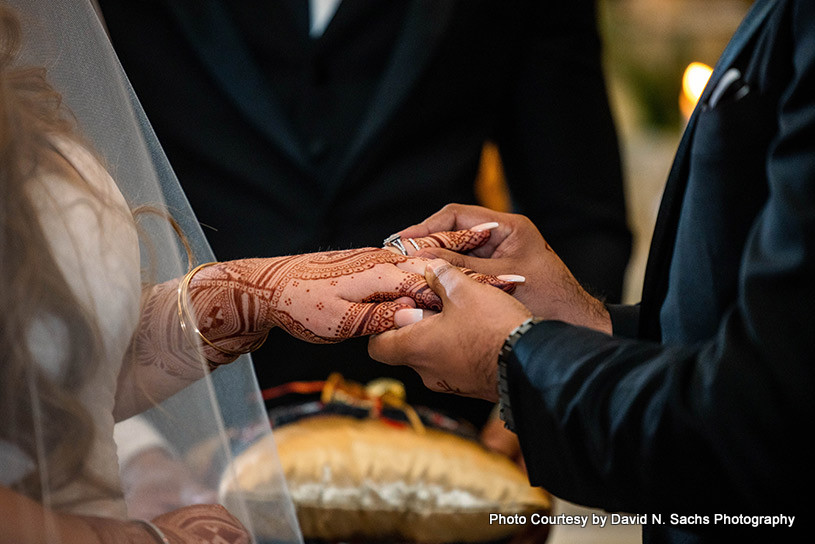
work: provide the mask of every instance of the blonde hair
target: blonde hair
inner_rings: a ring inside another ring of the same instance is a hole
[[[40,500],[44,488],[56,490],[80,479],[90,483],[105,497],[113,492],[94,479],[84,463],[94,439],[94,426],[90,415],[77,398],[77,392],[99,366],[102,345],[96,321],[78,302],[56,262],[26,189],[27,181],[44,172],[67,173],[65,161],[60,160],[49,141],[49,135],[59,134],[71,137],[74,131],[73,122],[61,104],[61,97],[47,82],[45,68],[13,66],[21,41],[20,24],[14,12],[0,1],[0,237],[0,309],[0,415],[0,439],[12,443],[36,463],[36,470],[14,485],[15,490]],[[56,318],[68,328],[67,344],[61,347],[65,356],[65,372],[58,378],[51,377],[39,367],[29,347],[28,337],[35,321],[47,316]]]

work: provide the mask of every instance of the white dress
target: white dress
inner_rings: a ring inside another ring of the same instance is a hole
[[[95,422],[95,435],[87,466],[103,482],[113,489],[120,489],[116,448],[113,438],[113,412],[117,379],[125,353],[138,323],[141,291],[139,245],[136,229],[128,206],[113,180],[92,154],[78,144],[64,138],[53,138],[52,142],[60,153],[98,194],[94,194],[63,176],[50,173],[30,181],[29,195],[39,213],[41,225],[59,267],[76,298],[92,316],[97,316],[103,343],[103,362],[79,393],[80,400]],[[37,362],[58,380],[64,365],[62,346],[67,343],[67,328],[58,318],[43,315],[30,330],[28,342]],[[78,514],[124,518],[126,511],[122,496],[101,500],[85,500],[93,490],[80,482],[74,482],[51,494],[50,503],[59,510],[61,505],[69,505],[66,509]],[[33,467],[33,461],[24,457],[14,446],[0,441],[0,460],[4,465],[1,484],[9,485],[23,478]]]

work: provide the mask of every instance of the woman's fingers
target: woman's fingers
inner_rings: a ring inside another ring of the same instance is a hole
[[[426,285],[424,277],[426,267],[430,260],[425,258],[411,258],[406,261],[395,265],[407,274],[400,285],[400,294],[414,298],[419,307],[439,311],[441,301]],[[508,293],[513,293],[517,285],[525,281],[524,276],[513,274],[492,275],[477,272],[465,267],[458,267],[464,273],[479,282],[496,287]]]
[[[442,248],[458,252],[468,252],[485,244],[489,239],[491,230],[498,227],[498,223],[490,222],[467,229],[455,231],[447,231],[432,233],[426,236],[415,238],[390,237],[386,240],[385,249],[410,256],[423,249],[430,248]]]
[[[442,310],[441,298],[430,288],[426,280],[427,259],[407,257],[378,249],[368,248],[352,252],[311,256],[284,285],[280,293],[274,293],[277,304],[274,315],[274,324],[283,328],[296,337],[312,343],[331,343],[354,337],[377,334],[416,322],[429,313]],[[422,243],[450,244],[459,247],[469,247],[489,237],[478,232],[458,231],[427,237]],[[493,276],[462,269],[464,273],[477,281],[511,293],[522,278],[517,276]]]
[[[486,224],[476,226],[470,229],[432,233],[427,236],[414,239],[408,238],[408,251],[409,255],[420,249],[426,248],[437,247],[459,252],[466,252],[481,246],[489,239],[491,230],[498,227],[498,223],[484,223]]]
[[[480,283],[494,286],[508,293],[513,293],[517,285],[517,284],[525,282],[524,276],[512,274],[498,275],[498,276],[479,273],[467,268],[460,268],[464,273]]]
[[[425,263],[421,263],[421,273],[405,272],[402,280],[397,287],[396,291],[399,296],[412,298],[418,308],[436,311],[440,311],[442,306],[441,300],[438,296],[428,285],[424,276]]]
[[[357,303],[350,303],[337,329],[338,339],[343,339],[378,334],[396,328],[397,324],[395,319],[397,312],[401,312],[400,321],[405,322],[411,318],[403,312],[421,312],[421,310],[403,303],[395,301],[385,302]]]

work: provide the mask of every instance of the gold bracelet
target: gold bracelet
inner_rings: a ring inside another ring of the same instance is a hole
[[[263,345],[268,337],[269,331],[262,337],[249,346],[246,351],[235,351],[220,347],[206,338],[194,324],[195,323],[188,305],[188,292],[189,286],[194,275],[203,268],[217,264],[219,262],[208,262],[197,266],[185,275],[179,284],[177,292],[177,306],[180,325],[182,330],[192,345],[198,350],[199,345],[194,340],[195,337],[199,338],[207,345],[219,352],[230,357],[235,357],[249,353],[257,349]],[[219,366],[219,363],[207,360],[211,370],[215,367]],[[187,324],[188,320],[192,320],[193,326],[189,328]]]
[[[160,544],[171,544],[169,540],[163,532],[156,525],[149,521],[139,519],[134,521],[142,525],[153,538]]]

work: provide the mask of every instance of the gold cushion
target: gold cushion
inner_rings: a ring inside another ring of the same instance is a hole
[[[339,415],[326,415],[302,420],[275,429],[275,439],[281,464],[296,507],[302,530],[306,537],[331,540],[348,539],[397,539],[421,542],[475,542],[499,539],[521,530],[524,526],[490,524],[489,514],[526,515],[550,510],[550,497],[541,489],[531,487],[522,471],[507,458],[488,451],[478,444],[450,433],[429,429],[424,433],[378,419],[360,419]],[[274,537],[276,519],[263,513],[264,487],[278,476],[275,472],[273,441],[260,440],[235,459],[234,473],[229,471],[222,488],[226,493],[238,486],[250,497],[250,508],[261,526],[255,527],[261,537]]]

